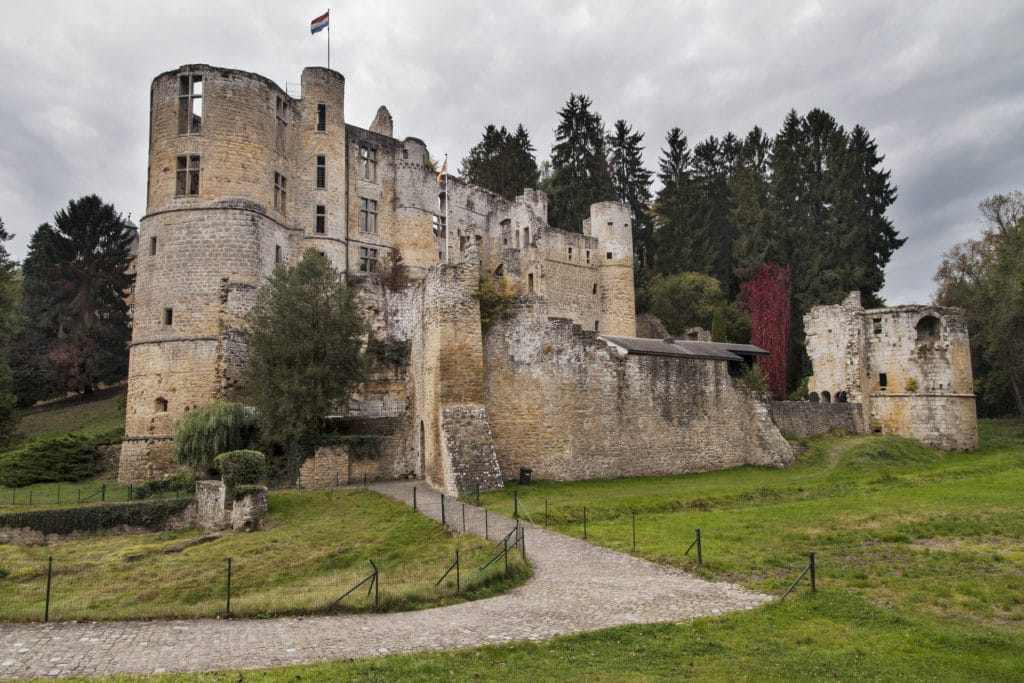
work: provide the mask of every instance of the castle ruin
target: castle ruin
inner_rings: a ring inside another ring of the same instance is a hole
[[[367,130],[345,123],[343,75],[325,68],[305,68],[298,98],[257,74],[197,64],[161,74],[152,83],[147,211],[141,223],[125,435],[119,473],[121,481],[143,481],[175,470],[172,435],[176,421],[194,407],[234,394],[245,359],[245,318],[258,288],[279,264],[295,264],[310,247],[324,253],[356,292],[375,342],[407,350],[405,356],[375,363],[368,382],[338,417],[350,432],[379,435],[385,447],[369,461],[339,447],[322,447],[303,465],[298,484],[312,486],[374,478],[416,476],[451,494],[497,487],[525,466],[541,478],[572,479],[695,472],[746,464],[781,466],[792,462],[792,451],[773,423],[762,400],[736,379],[759,349],[745,345],[636,338],[630,212],[616,202],[595,203],[579,234],[549,227],[545,194],[530,189],[512,201],[453,177],[440,185],[425,143],[415,137],[395,138],[391,114],[382,106]],[[500,277],[519,295],[511,315],[483,330],[477,293],[481,275]],[[400,250],[408,280],[395,286],[386,276]]]

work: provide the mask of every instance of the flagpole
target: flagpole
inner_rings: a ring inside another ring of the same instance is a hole
[[[329,14],[330,10],[328,8],[327,12],[328,16],[327,33],[328,44],[328,48],[327,55],[328,53],[327,64],[328,71],[330,68],[330,23]]]
[[[447,153],[445,155],[444,165],[443,167],[445,171],[444,177],[445,181],[445,233],[446,237],[445,248],[445,257],[446,262],[450,262],[449,240],[450,240],[449,211],[448,206],[449,208],[450,199],[448,193]]]

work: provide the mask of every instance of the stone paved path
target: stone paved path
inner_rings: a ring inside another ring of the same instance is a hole
[[[705,582],[686,573],[591,545],[583,541],[527,525],[524,535],[527,555],[533,567],[533,576],[527,584],[495,598],[421,611],[400,613],[247,620],[216,620],[0,625],[0,679],[122,673],[144,673],[269,667],[324,660],[458,648],[520,640],[536,640],[630,623],[679,622],[697,617],[755,608],[773,599],[730,584]],[[440,519],[440,496],[421,482],[385,482],[371,487],[410,504],[415,484],[419,511]],[[466,530],[484,535],[484,511],[466,505]],[[491,539],[512,529],[512,520],[491,513],[487,519]],[[448,523],[462,527],[462,506],[449,500]]]

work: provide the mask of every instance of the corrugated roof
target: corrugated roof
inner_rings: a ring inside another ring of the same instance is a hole
[[[742,355],[770,355],[767,351],[750,344],[721,343],[674,339],[654,339],[600,335],[600,338],[629,354],[671,356],[726,361],[742,361]]]

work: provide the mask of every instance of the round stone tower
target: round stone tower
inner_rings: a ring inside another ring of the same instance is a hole
[[[198,64],[187,65],[156,77],[152,83],[147,212],[141,223],[126,414],[126,430],[118,478],[127,482],[143,481],[175,470],[172,439],[175,422],[192,408],[227,396],[237,383],[244,358],[243,317],[253,303],[256,290],[278,263],[295,262],[306,245],[328,253],[339,267],[344,268],[345,232],[344,78],[323,68],[303,71],[304,99],[295,99],[269,80],[255,74]]]
[[[590,218],[584,222],[584,234],[598,238],[600,247],[597,256],[600,264],[599,273],[601,300],[600,332],[613,335],[636,336],[636,325],[633,268],[632,230],[629,206],[618,202],[599,202],[591,205]]]

